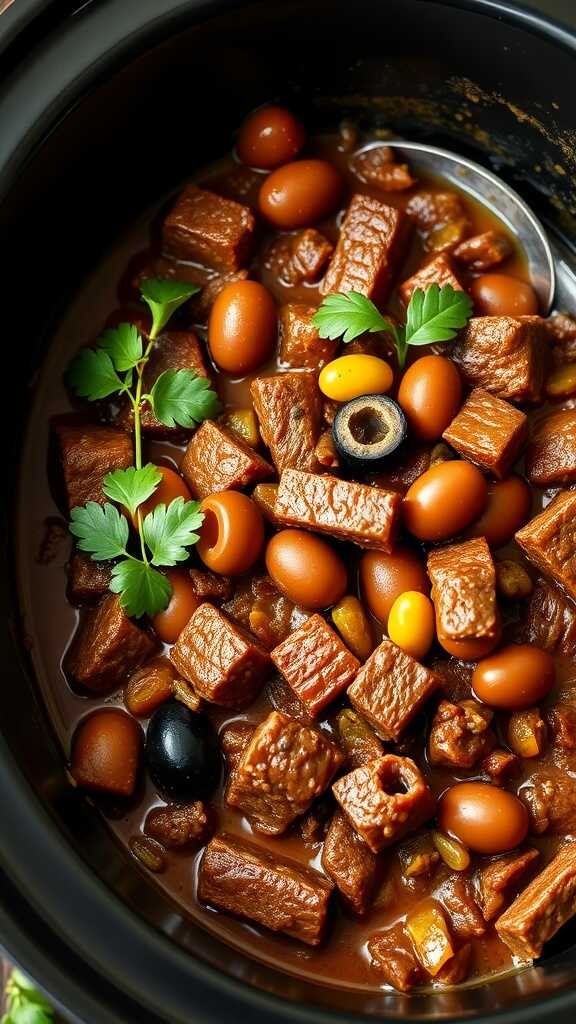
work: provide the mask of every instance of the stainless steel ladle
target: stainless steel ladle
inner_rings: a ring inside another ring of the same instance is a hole
[[[529,207],[517,193],[494,174],[478,164],[450,151],[433,146],[401,140],[386,140],[385,144],[393,148],[399,160],[408,163],[416,171],[428,172],[449,181],[479,201],[498,217],[516,237],[526,256],[532,284],[538,296],[543,314],[548,314],[553,306],[556,288],[555,260],[551,245],[543,227]],[[382,141],[363,146],[364,150],[383,145]]]

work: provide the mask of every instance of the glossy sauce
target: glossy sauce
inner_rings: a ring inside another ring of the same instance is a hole
[[[121,692],[103,700],[72,692],[60,665],[81,614],[65,601],[66,565],[70,549],[49,440],[50,419],[72,408],[62,382],[63,371],[79,347],[97,336],[112,312],[125,301],[127,281],[148,246],[149,232],[158,211],[152,210],[117,246],[89,280],[69,310],[51,346],[37,382],[23,462],[18,531],[19,581],[25,631],[47,711],[66,760],[69,756],[72,736],[79,720],[99,706],[123,705]],[[423,884],[389,886],[400,878],[399,862],[393,852],[383,859],[383,882],[366,922],[351,920],[337,909],[324,947],[312,949],[198,905],[194,890],[200,852],[190,854],[170,853],[166,872],[148,876],[151,884],[161,886],[181,908],[228,943],[282,969],[343,987],[379,990],[385,986],[370,965],[365,943],[374,932],[399,920],[423,898]],[[198,182],[242,201],[254,203],[262,175],[226,160],[198,177]],[[128,841],[139,832],[150,808],[163,802],[148,779],[136,801],[108,820],[109,828],[128,851]],[[401,744],[418,761],[437,795],[456,780],[474,778],[473,772],[430,769],[416,740],[422,733],[420,719],[419,729],[411,730]],[[490,932],[475,948],[474,975],[509,969],[510,951]],[[322,843],[304,844],[296,828],[269,844],[277,853],[317,867]],[[279,302],[296,301],[314,305],[319,299],[317,286],[286,287],[265,267],[254,271]],[[231,720],[261,721],[271,707],[268,688],[246,713],[230,713],[207,705],[207,713],[218,730]],[[229,408],[248,406],[248,381],[217,373],[220,396]],[[225,805],[220,791],[215,800],[220,828],[240,835],[252,832],[245,818]],[[173,444],[148,443],[146,456],[176,467],[183,451]],[[339,167],[349,186],[352,180],[334,140],[323,140],[312,148],[313,156],[328,157]],[[490,213],[464,197],[476,233],[495,227],[507,233]],[[415,238],[398,279],[405,280],[424,260],[422,244]],[[514,242],[514,253],[505,265],[506,272],[526,280],[526,265]],[[576,688],[576,670],[567,664],[558,663],[558,687]],[[353,579],[357,577],[358,551],[338,544]],[[341,211],[318,227],[334,241]],[[402,207],[407,200],[402,193],[386,193],[385,202]],[[382,193],[354,181],[354,190],[382,197]],[[51,529],[52,557],[46,555],[46,528]],[[418,187],[454,188],[421,179]],[[547,851],[551,841],[536,839],[534,844]],[[279,369],[274,360],[257,373]],[[442,868],[433,881],[432,892],[442,881]],[[374,619],[375,637],[382,636],[382,627]],[[394,296],[390,304],[391,313],[400,311]],[[187,269],[183,264],[177,276],[186,277]]]

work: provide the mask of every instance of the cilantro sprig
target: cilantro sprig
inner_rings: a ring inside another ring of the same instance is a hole
[[[0,1024],[53,1024],[54,1018],[54,1010],[30,980],[18,969],[14,968],[9,976],[6,986],[6,1000],[7,1012],[2,1016]]]
[[[327,296],[312,318],[321,338],[336,339],[341,338],[345,344],[362,334],[385,331],[391,334],[394,340],[400,368],[404,367],[409,346],[419,346],[452,340],[458,330],[465,326],[472,313],[472,301],[466,292],[454,290],[450,284],[440,287],[436,283],[425,290],[417,289],[413,292],[408,306],[405,326],[399,325],[381,313],[372,301],[358,292],[338,293]]]
[[[151,310],[152,326],[146,341],[134,325],[123,323],[104,332],[93,349],[82,349],[67,369],[67,383],[79,396],[94,402],[115,395],[127,398],[132,405],[134,430],[134,466],[107,473],[103,480],[103,492],[110,501],[103,504],[94,502],[72,509],[70,527],[79,548],[96,561],[117,560],[112,569],[110,590],[120,595],[120,602],[127,614],[137,617],[156,614],[168,605],[171,594],[170,581],[157,568],[172,566],[188,557],[188,548],[199,540],[198,530],[204,520],[198,502],[177,498],[168,505],[161,503],[143,518],[141,507],[155,492],[162,479],[161,471],[151,463],[143,465],[141,419],[142,409],[148,404],[158,420],[170,427],[179,426],[190,428],[219,412],[219,400],[207,380],[189,369],[167,370],[160,374],[147,394],[143,389],[144,371],[158,336],[176,310],[199,289],[194,285],[174,280],[144,279],[140,294]],[[138,530],[139,556],[130,551],[130,530],[126,512]]]

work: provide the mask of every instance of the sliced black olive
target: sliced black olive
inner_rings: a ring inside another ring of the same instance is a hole
[[[159,790],[171,797],[183,800],[195,800],[207,797],[217,786],[221,771],[221,762],[216,734],[211,724],[203,715],[193,712],[184,705],[177,702],[170,702],[161,706],[151,717],[147,733],[145,748],[146,763],[150,777]]]
[[[341,458],[357,470],[376,468],[382,464],[396,451],[406,438],[407,432],[407,420],[398,403],[385,395],[365,395],[352,400],[341,407],[335,417],[333,425],[333,437],[335,446]]]

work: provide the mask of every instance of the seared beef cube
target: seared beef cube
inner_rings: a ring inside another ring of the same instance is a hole
[[[478,888],[480,904],[485,921],[489,921],[498,915],[524,880],[528,872],[535,866],[535,862],[541,854],[535,849],[529,849],[523,852],[512,852],[493,859],[481,865],[478,875]]]
[[[271,853],[255,843],[224,833],[211,840],[204,852],[200,866],[198,886],[198,899],[219,909],[256,922],[275,932],[282,932],[311,946],[319,945],[324,937],[330,898],[333,890],[333,884],[317,871]]]
[[[92,604],[108,591],[112,575],[111,562],[95,562],[87,553],[80,551],[75,551],[69,565],[67,595],[69,601],[75,605]]]
[[[382,756],[384,752],[382,743],[363,718],[350,708],[344,708],[336,715],[333,725],[337,740],[345,755],[345,763],[348,770],[352,770]]]
[[[465,872],[455,872],[448,875],[434,895],[442,904],[448,916],[451,928],[458,937],[465,940],[480,937],[485,934],[486,929],[482,915],[473,895],[472,880]]]
[[[570,774],[551,765],[536,772],[526,780],[519,793],[529,812],[532,832],[537,834],[549,833],[555,835],[576,834],[576,779]]]
[[[532,594],[526,615],[526,622],[523,629],[523,639],[552,653],[572,657],[576,657],[576,605],[558,589],[544,580],[538,580]]]
[[[337,810],[332,819],[324,841],[322,856],[322,867],[338,888],[345,906],[355,915],[364,916],[369,909],[376,879],[377,858],[351,827],[341,811]]]
[[[448,191],[440,191],[434,192],[422,190],[414,194],[410,199],[407,205],[407,213],[414,219],[419,230],[425,235],[442,228],[449,224],[457,223],[466,219],[465,209],[460,198],[457,193]]]
[[[540,571],[549,576],[565,590],[572,598],[576,598],[576,490],[560,492],[554,500],[538,515],[516,533],[515,538],[527,557]]]
[[[441,436],[463,457],[500,479],[508,475],[510,468],[517,458],[527,436],[527,418],[522,412],[503,400],[492,395],[484,389],[476,388],[472,392],[456,416]]]
[[[455,291],[464,290],[463,286],[455,272],[449,255],[441,253],[401,284],[399,290],[403,302],[407,305],[414,291],[418,289],[426,290],[433,285],[437,285],[441,288],[449,284]]]
[[[411,759],[387,754],[342,777],[332,787],[333,793],[353,828],[375,854],[417,829],[434,814],[434,798],[419,769]]]
[[[507,237],[494,230],[489,230],[463,241],[458,245],[453,254],[456,260],[461,263],[468,269],[475,272],[483,272],[501,263],[511,255],[513,250],[511,243]]]
[[[289,287],[315,282],[319,279],[333,252],[333,245],[315,228],[308,228],[291,234],[281,235],[272,245],[266,256],[266,266],[277,278],[281,283]]]
[[[229,489],[239,489],[248,487],[273,476],[273,467],[245,443],[237,434],[210,420],[206,420],[195,433],[189,442],[179,468],[194,497],[201,499],[213,493]]]
[[[347,691],[349,699],[358,712],[365,717],[386,740],[397,740],[412,719],[441,684],[441,679],[429,669],[419,663],[386,638],[375,650],[360,670],[355,680]]]
[[[459,705],[443,700],[439,705],[432,723],[429,741],[429,756],[430,764],[471,768],[494,746],[495,738],[490,726],[494,713],[474,700],[464,700]]]
[[[58,425],[56,431],[60,446],[62,466],[69,508],[85,505],[89,500],[104,504],[107,500],[102,490],[102,480],[107,473],[119,469],[125,469],[133,465],[133,454],[132,441],[129,435],[123,431],[109,427],[92,425]]]
[[[477,538],[460,544],[451,545],[431,551],[428,557],[427,569],[432,583],[431,596],[435,606],[437,629],[443,635],[456,640],[495,636],[497,627],[496,580],[495,569],[490,550],[484,538]]]
[[[526,452],[526,474],[530,482],[537,486],[546,488],[551,486],[568,485],[576,482],[576,409],[564,409],[540,419],[533,428]]]
[[[357,673],[360,663],[321,616],[316,614],[306,621],[271,652],[272,661],[310,713],[314,717],[342,693]]]
[[[305,706],[281,675],[275,674],[267,685],[265,692],[266,699],[275,710],[308,726],[313,726],[315,722]]]
[[[270,663],[268,653],[251,634],[231,621],[219,610],[207,602],[197,608],[180,634],[170,653],[171,659],[179,673],[193,686],[200,696],[213,703],[226,707],[242,707],[252,702],[261,688],[269,672]]]
[[[520,761],[517,755],[508,750],[500,749],[495,749],[486,755],[481,763],[480,768],[483,773],[488,776],[492,784],[499,786],[504,784],[509,778],[517,773],[519,767]]]
[[[278,521],[285,525],[296,526],[322,533],[327,533],[339,539],[388,553],[393,550],[399,525],[401,498],[398,494],[351,481],[341,480],[331,476],[308,473],[297,470],[287,470],[282,473],[275,506],[275,515]]]
[[[383,976],[386,982],[399,991],[408,992],[424,982],[424,973],[414,954],[410,941],[401,924],[397,924],[392,927],[371,937],[368,942],[368,951],[372,959],[372,964]]]
[[[519,403],[540,401],[548,353],[545,332],[541,318],[533,316],[522,317],[496,316],[492,317],[477,317],[470,319],[450,349],[450,357],[457,365],[466,384],[472,387],[481,387],[503,399]]]
[[[297,817],[305,813],[313,801],[325,791],[343,760],[343,754],[322,733],[274,710],[257,728],[244,750],[237,767],[232,774],[226,797],[228,804],[242,811],[256,830],[273,835],[282,834]]]
[[[189,184],[180,194],[163,224],[162,239],[164,252],[177,259],[201,263],[218,270],[237,271],[247,264],[252,252],[255,219],[249,207]]]
[[[552,746],[557,749],[567,751],[576,749],[576,706],[561,702],[546,710],[546,721]]]
[[[316,469],[315,447],[321,431],[321,397],[315,374],[311,372],[289,372],[254,379],[249,387],[259,422],[261,435],[264,443],[268,448],[275,466],[279,474],[290,468],[312,470]]]
[[[234,591],[234,585],[230,577],[220,576],[207,570],[189,569],[189,575],[195,595],[200,601],[209,601],[213,603],[230,600]]]
[[[319,370],[334,357],[339,343],[333,340],[320,338],[318,330],[311,320],[317,308],[301,304],[289,303],[281,307],[279,312],[280,332],[280,361],[291,368],[303,368]]]
[[[355,291],[367,296],[377,304],[384,302],[388,294],[397,261],[401,256],[408,227],[405,215],[400,211],[366,195],[355,194],[352,199],[342,225],[339,239],[333,256],[320,288],[321,294]]]
[[[576,913],[576,842],[571,842],[563,846],[542,872],[537,875],[496,922],[496,930],[499,936],[508,946],[513,954],[525,960],[540,957],[544,944]]]
[[[368,148],[353,155],[349,161],[349,168],[358,180],[380,190],[387,192],[403,191],[413,186],[417,180],[412,176],[409,165],[394,162],[394,151],[388,146],[382,145]]]
[[[121,608],[119,597],[109,592],[82,620],[65,657],[65,671],[74,684],[97,693],[106,692],[119,687],[125,682],[129,675],[147,660],[156,648],[156,641],[127,616]]]
[[[219,741],[221,750],[225,758],[229,772],[235,771],[239,764],[245,750],[255,731],[255,727],[251,723],[244,721],[236,721],[226,725],[219,736]]]
[[[144,394],[150,392],[156,379],[166,370],[190,369],[201,377],[209,377],[200,343],[193,331],[168,331],[159,336],[144,370],[143,379]],[[143,433],[153,437],[170,439],[176,438],[183,433],[183,427],[169,427],[157,419],[149,405],[145,403],[141,413],[141,424]],[[131,429],[133,418],[132,406],[126,402],[118,417],[117,423],[126,429]]]
[[[197,801],[190,804],[169,804],[165,806],[153,808],[148,814],[145,821],[144,832],[156,840],[168,849],[180,849],[195,845],[202,845],[208,840],[213,830],[212,814],[206,804],[201,801]]]

